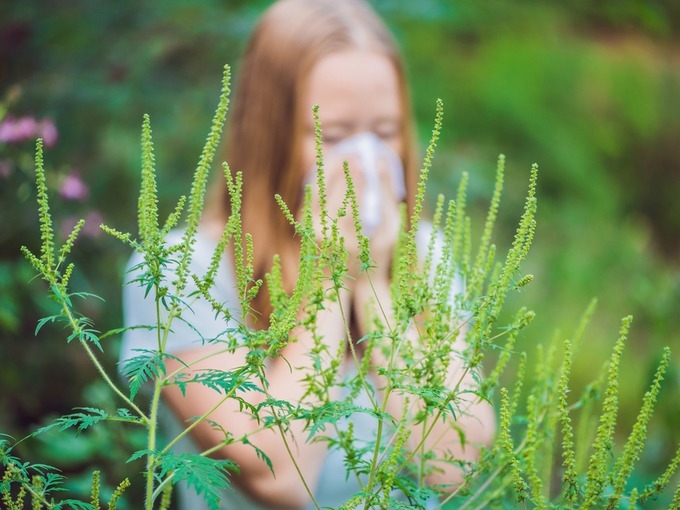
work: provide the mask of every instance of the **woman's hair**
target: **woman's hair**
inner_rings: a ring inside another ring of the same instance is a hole
[[[264,13],[251,36],[242,60],[227,128],[225,159],[233,171],[243,171],[243,197],[241,214],[244,232],[252,234],[254,249],[254,278],[263,278],[270,269],[274,254],[280,254],[285,287],[291,291],[295,281],[299,250],[299,242],[273,197],[278,192],[294,214],[298,213],[302,205],[304,193],[303,182],[308,170],[302,165],[301,141],[312,112],[302,106],[301,92],[314,65],[325,56],[334,52],[351,49],[364,49],[385,55],[393,64],[398,78],[402,107],[402,161],[404,165],[409,211],[412,205],[416,181],[415,148],[409,95],[403,62],[392,36],[378,15],[363,0],[279,0]],[[216,184],[216,191],[208,205],[207,214],[225,221],[230,213],[230,202],[223,175]],[[259,328],[266,327],[271,309],[267,292],[260,291],[251,306],[259,318],[253,325]]]

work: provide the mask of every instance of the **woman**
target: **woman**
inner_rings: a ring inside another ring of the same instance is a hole
[[[305,186],[315,165],[313,105],[319,105],[328,183],[328,209],[334,212],[342,202],[346,191],[340,167],[342,159],[349,159],[360,205],[365,210],[364,227],[370,229],[371,255],[376,267],[369,274],[361,271],[351,218],[342,219],[338,225],[346,240],[348,269],[343,289],[317,313],[315,334],[322,337],[329,353],[342,352],[346,342],[346,320],[350,320],[359,339],[378,315],[376,303],[390,310],[390,273],[398,229],[400,204],[405,201],[409,211],[414,201],[416,178],[411,115],[404,67],[391,36],[378,16],[360,0],[280,0],[268,9],[256,27],[243,58],[227,132],[226,160],[234,170],[243,172],[242,228],[254,237],[254,279],[265,278],[275,253],[280,256],[284,288],[292,290],[297,274],[301,242],[273,198],[278,193],[296,216],[301,212]],[[302,420],[291,421],[283,442],[277,429],[256,430],[261,426],[234,401],[225,401],[208,417],[215,425],[204,422],[191,431],[193,444],[184,446],[202,451],[223,443],[225,429],[236,438],[246,435],[272,462],[274,474],[251,446],[240,443],[227,444],[215,453],[238,464],[240,473],[232,479],[238,489],[222,498],[222,508],[303,508],[312,504],[310,491],[319,506],[337,506],[360,490],[362,481],[345,475],[343,454],[338,450],[329,451],[324,441],[306,442],[308,433]],[[273,398],[309,406],[319,403],[302,381],[319,371],[309,360],[315,337],[309,330],[298,329],[279,357],[267,361],[268,390]],[[470,416],[461,417],[454,427],[440,419],[425,445],[441,455],[451,451],[461,460],[475,460],[478,445],[488,443],[493,433],[494,414],[486,404],[470,402]],[[224,352],[219,344],[196,342],[197,332],[179,323],[168,340],[167,350],[194,370],[238,368],[246,363],[247,349]],[[217,182],[200,228],[191,271],[204,273],[231,210],[225,181]],[[188,385],[185,394],[173,385],[164,389],[163,399],[180,424],[213,408],[221,395],[206,386]],[[128,284],[123,292],[127,326],[153,323],[152,300],[145,301],[143,288]],[[215,298],[233,310],[240,306],[235,291],[233,253],[226,252],[216,280]],[[218,336],[225,328],[207,304],[199,302],[192,305],[193,321],[203,338]],[[267,291],[261,290],[251,304],[253,313],[247,317],[234,316],[257,329],[267,328],[271,307]],[[155,348],[155,338],[143,329],[131,329],[125,336],[121,359],[132,357],[134,348]],[[448,462],[428,475],[427,483],[454,486],[461,478],[461,470]],[[368,440],[375,432],[376,419],[358,413],[349,418],[356,430],[362,429]],[[397,396],[389,402],[388,410],[399,417],[405,403]],[[252,405],[264,400],[262,393],[251,392],[245,397]],[[186,491],[183,508],[201,508]],[[341,398],[341,388],[332,386],[330,398]],[[372,383],[378,389],[385,386],[374,372]],[[465,432],[467,445],[461,445],[458,427]],[[168,371],[182,367],[177,361],[169,362]],[[350,361],[341,369],[345,375],[353,370]]]

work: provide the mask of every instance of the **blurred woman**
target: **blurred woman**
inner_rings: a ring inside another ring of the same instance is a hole
[[[232,169],[243,172],[242,229],[252,235],[254,248],[254,279],[264,278],[276,253],[280,256],[284,288],[291,292],[297,276],[301,242],[273,198],[278,193],[299,218],[305,187],[315,166],[315,141],[313,105],[319,105],[327,179],[328,209],[333,213],[342,204],[346,190],[341,161],[349,160],[375,267],[369,275],[360,271],[357,240],[350,217],[341,219],[338,225],[346,241],[348,273],[338,299],[327,301],[314,322],[330,353],[341,352],[347,340],[345,320],[350,320],[358,338],[366,334],[377,315],[376,302],[385,310],[391,310],[390,275],[393,251],[398,235],[401,202],[410,209],[414,201],[416,175],[413,124],[403,61],[387,28],[369,6],[360,0],[279,0],[266,11],[256,27],[243,56],[227,130],[225,159]],[[246,436],[271,459],[274,475],[252,446],[237,442],[220,447],[214,454],[238,463],[239,473],[233,477],[234,488],[224,495],[220,508],[306,508],[316,502],[320,507],[341,505],[361,489],[362,480],[346,475],[344,454],[321,441],[308,441],[303,420],[292,421],[287,429],[288,447],[277,429],[264,429],[232,399],[216,407],[207,420],[193,429],[187,451],[203,451],[224,443],[224,429],[236,438]],[[226,329],[207,302],[199,299],[191,305],[191,315],[186,318],[198,331],[182,323],[174,324],[166,349],[194,370],[238,368],[246,363],[247,348],[226,352],[220,343],[201,343],[200,338],[216,338]],[[272,398],[313,407],[316,397],[306,395],[305,378],[318,372],[310,357],[314,341],[311,331],[300,328],[278,357],[268,361],[266,374]],[[462,461],[476,459],[479,444],[488,444],[493,434],[494,416],[487,403],[471,402],[469,412],[454,425],[440,419],[425,444],[441,458],[449,452]],[[230,212],[230,201],[224,177],[214,187],[198,233],[191,271],[204,274]],[[234,321],[247,321],[251,328],[266,329],[271,308],[267,291],[262,288],[251,304],[254,314],[240,318],[232,251],[225,252],[213,292],[215,299],[235,311]],[[174,385],[163,389],[163,400],[172,411],[165,424],[183,428],[192,417],[201,416],[221,400],[221,393],[194,383],[183,392]],[[153,299],[146,299],[142,287],[127,285],[123,293],[126,325],[153,324],[155,315]],[[128,359],[139,348],[156,349],[156,337],[143,328],[126,332],[121,359]],[[450,462],[440,462],[428,477],[427,483],[455,487],[463,473]],[[377,419],[357,412],[348,419],[367,441],[376,434]],[[186,490],[182,494],[184,509],[201,509],[200,500]],[[404,403],[396,396],[387,408],[399,417]],[[243,396],[253,405],[265,399],[261,393],[249,392]],[[342,370],[345,375],[357,370],[349,355]],[[342,388],[330,388],[331,398],[342,398]],[[374,372],[372,382],[377,389],[385,385]],[[168,371],[181,368],[177,361],[168,361]],[[181,231],[171,233],[168,243],[180,239]],[[356,404],[368,406],[366,394]],[[465,444],[461,444],[459,429],[465,433]],[[320,216],[317,199],[314,216]],[[130,266],[142,261],[137,255]]]

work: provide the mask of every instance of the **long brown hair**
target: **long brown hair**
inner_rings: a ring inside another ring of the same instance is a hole
[[[270,268],[274,254],[280,254],[285,287],[291,291],[295,281],[299,247],[292,229],[275,203],[274,194],[280,194],[294,214],[299,213],[303,200],[303,182],[306,170],[301,163],[301,144],[306,118],[313,112],[302,111],[300,93],[313,66],[323,57],[333,52],[351,49],[365,49],[383,54],[392,61],[398,76],[403,115],[402,130],[403,150],[401,156],[404,165],[408,205],[411,210],[416,185],[415,148],[410,101],[403,61],[389,31],[375,12],[363,0],[279,0],[264,13],[251,36],[242,60],[227,128],[225,159],[232,171],[243,171],[242,229],[253,236],[255,279],[263,278]],[[231,208],[223,176],[215,185],[217,190],[207,208],[206,214],[226,221]],[[271,309],[267,292],[260,291],[252,304],[253,310],[260,318],[253,325],[259,328],[266,327]]]

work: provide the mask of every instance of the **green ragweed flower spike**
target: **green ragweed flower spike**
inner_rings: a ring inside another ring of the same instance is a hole
[[[431,137],[420,173],[420,177],[417,186],[414,206],[411,212],[409,229],[405,239],[404,245],[399,247],[400,258],[394,288],[399,289],[395,293],[398,297],[395,307],[398,311],[397,315],[403,317],[411,317],[417,313],[409,289],[413,273],[413,269],[417,263],[417,256],[415,238],[425,198],[425,189],[434,154],[441,132],[443,117],[443,102],[438,98],[436,105],[436,115]]]
[[[505,162],[505,156],[501,154],[498,158],[494,190],[488,211],[483,232],[473,267],[469,285],[471,287],[469,292],[474,293],[479,292],[482,282],[482,278],[488,274],[489,256],[492,252],[491,242],[493,230],[498,214],[504,182]]]
[[[566,502],[575,503],[579,485],[577,472],[573,439],[573,429],[569,412],[567,400],[568,386],[572,362],[572,357],[571,342],[565,340],[563,355],[563,360],[557,392],[558,394],[558,412],[561,425],[562,437],[562,465],[564,469],[563,482],[563,492]]]
[[[315,141],[314,145],[315,151],[316,175],[316,181],[319,205],[320,209],[322,230],[322,239],[328,239],[329,222],[327,204],[327,198],[325,176],[323,150],[323,137],[322,128],[319,115],[319,104],[314,104],[313,109],[314,129]]]
[[[680,444],[673,458],[663,473],[653,482],[646,487],[640,494],[640,501],[644,501],[655,496],[663,491],[670,483],[673,477],[680,468]],[[675,494],[674,501],[676,506],[672,508],[680,508],[680,484],[679,482]]]
[[[140,237],[145,250],[155,250],[159,249],[162,239],[159,239],[158,208],[158,194],[156,182],[155,159],[153,148],[152,135],[149,115],[145,114],[143,118],[142,131],[142,140],[141,144],[142,154],[141,188],[138,203],[138,225]]]
[[[618,408],[618,390],[619,364],[632,319],[629,315],[622,320],[619,338],[614,348],[609,364],[607,383],[603,407],[593,446],[593,453],[590,458],[587,474],[583,508],[596,507],[605,488],[607,476],[607,460],[611,452]]]
[[[41,237],[41,259],[42,265],[46,270],[51,272],[53,268],[54,248],[54,234],[49,205],[45,174],[43,159],[43,142],[41,138],[36,141],[35,163],[37,192],[38,192],[37,198],[39,209],[39,214]]]
[[[501,402],[499,432],[499,445],[503,453],[507,458],[512,472],[513,484],[516,502],[521,502],[527,499],[528,486],[522,475],[522,471],[519,459],[515,451],[510,429],[513,404],[509,403],[508,393],[505,388],[501,388]]]
[[[116,510],[118,501],[119,501],[125,491],[131,486],[131,481],[126,477],[116,488],[111,497],[108,503],[108,510]],[[171,492],[172,488],[171,483],[168,487]],[[168,508],[167,504],[164,508]],[[163,508],[162,503],[160,508]],[[164,494],[165,497],[165,491]]]
[[[644,396],[642,406],[623,450],[615,464],[613,470],[614,475],[613,486],[614,493],[608,498],[607,509],[616,509],[620,500],[623,496],[626,483],[633,469],[635,462],[640,458],[647,433],[647,426],[651,418],[664,374],[670,363],[670,349],[666,347],[661,361],[658,366],[651,386]]]
[[[188,275],[188,265],[193,253],[193,245],[203,209],[206,188],[210,169],[220,141],[229,105],[230,81],[230,67],[225,65],[223,74],[221,91],[218,106],[214,115],[211,128],[202,151],[192,182],[191,190],[189,194],[186,227],[182,240],[182,251],[177,272],[177,277],[174,283],[179,294],[185,288]]]
[[[92,473],[91,505],[94,509],[99,510],[100,508],[100,487],[101,489],[100,471],[96,470]]]

